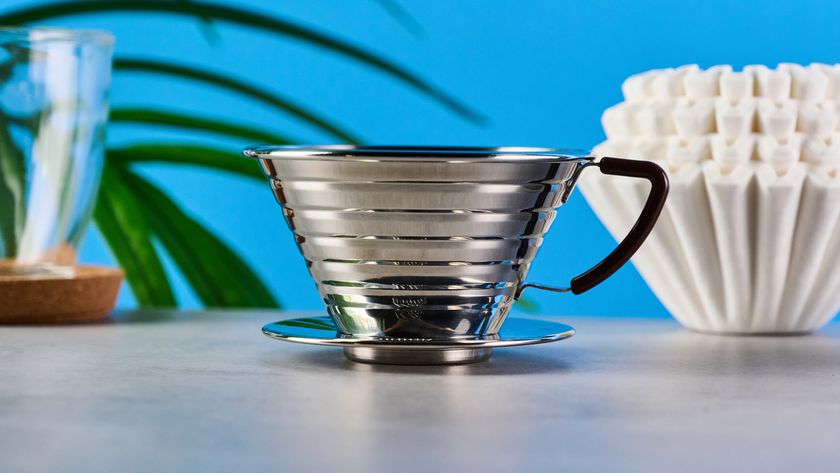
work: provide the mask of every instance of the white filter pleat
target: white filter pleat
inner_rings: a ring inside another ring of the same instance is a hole
[[[835,315],[838,307],[837,296],[840,291],[840,269],[836,263],[840,257],[840,224],[836,216],[834,221],[824,222],[827,227],[834,225],[823,256],[818,262],[819,268],[816,273],[815,281],[802,309],[802,326],[818,326],[824,324]],[[814,172],[810,184],[819,189],[820,194],[829,199],[838,197],[840,185],[840,177],[835,170],[830,172],[823,169]]]
[[[784,329],[792,331],[800,327],[806,327],[802,324],[804,317],[803,310],[808,301],[808,297],[813,290],[820,272],[820,267],[840,213],[840,185],[832,182],[816,173],[812,173],[805,179],[794,238],[791,260],[779,314],[780,322]]]
[[[835,263],[840,257],[840,225],[836,226],[829,244],[818,278],[819,284],[815,286],[814,290],[803,310],[805,317],[801,325],[811,327],[819,327],[830,321],[840,309],[840,302],[838,302],[838,294],[840,294],[840,271]]]
[[[682,98],[676,102],[673,112],[673,122],[677,135],[683,138],[690,138],[704,135],[710,133],[714,129],[715,107],[715,103],[713,99],[692,100]]]
[[[634,115],[635,119],[635,127],[642,136],[652,138],[675,133],[675,128],[673,116],[673,112],[674,106],[669,102],[651,101],[638,108]]]
[[[761,65],[744,68],[751,70],[754,74],[756,78],[756,91],[758,96],[768,98],[776,102],[786,100],[791,97],[791,88],[792,82],[791,77],[788,71],[781,67],[776,70],[771,70],[765,66]]]
[[[753,131],[756,102],[754,98],[746,98],[736,103],[732,103],[724,99],[717,99],[715,103],[715,126],[718,134],[724,137],[728,140],[733,140],[745,135],[749,134]]]
[[[796,129],[799,110],[797,101],[789,100],[778,102],[774,102],[769,99],[759,99],[757,102],[757,110],[759,130],[762,133],[782,140],[792,134]]]
[[[728,174],[722,174],[721,169],[714,161],[704,163],[704,170],[711,213],[713,220],[724,291],[725,321],[730,330],[743,331],[748,329],[752,286],[751,272],[752,240],[753,229],[750,213],[750,188],[753,181],[752,165],[741,165]]]
[[[807,174],[807,166],[802,164],[794,165],[784,176],[779,176],[771,165],[759,164],[756,170],[757,213],[755,245],[756,257],[754,268],[755,281],[750,331],[759,332],[773,332],[778,325],[780,304],[790,261],[791,249],[804,179]]]
[[[653,78],[651,82],[651,89],[653,96],[659,99],[666,99],[683,96],[687,93],[684,86],[684,78],[688,72],[699,70],[698,65],[690,65],[672,69],[667,69],[662,71]]]
[[[727,66],[720,66],[711,68],[707,70],[702,70],[695,68],[687,71],[683,78],[683,84],[685,93],[687,97],[693,100],[698,99],[714,97],[720,94],[719,84],[719,80],[722,73],[727,72],[731,72],[731,67]]]
[[[801,153],[801,159],[818,167],[827,166],[837,166],[840,162],[840,134],[834,133],[825,138],[812,136],[803,141]]]
[[[605,182],[610,178],[597,174],[597,171],[593,170],[583,174],[578,185],[590,206],[605,226],[611,235],[615,237],[616,233],[621,231],[620,229],[625,227],[632,218],[621,203],[620,200],[611,189],[612,183]]]
[[[635,122],[636,105],[626,103],[622,103],[604,110],[601,121],[603,129],[610,140],[618,140],[624,138],[633,138],[637,133]]]
[[[739,72],[733,72],[729,66],[720,76],[719,87],[721,97],[731,102],[737,102],[746,98],[750,98],[754,96],[754,78],[753,73],[749,71]]]
[[[674,258],[685,258],[689,276],[703,308],[701,315],[704,320],[702,325],[696,323],[695,328],[710,326],[718,330],[725,329],[720,325],[724,318],[723,293],[721,274],[713,222],[708,203],[708,199],[702,167],[698,164],[683,167],[676,173],[671,174],[671,185],[666,212],[672,221],[677,239],[681,242],[682,255],[674,254]]]
[[[760,161],[768,163],[777,169],[787,169],[800,160],[803,140],[801,134],[794,134],[784,139],[778,139],[774,137],[766,135],[760,136],[757,142],[756,153]]]
[[[653,96],[652,85],[653,78],[657,76],[660,70],[650,71],[634,75],[627,78],[622,85],[622,91],[626,101],[628,102],[643,101]]]
[[[616,241],[622,239],[633,225],[637,215],[625,205],[624,196],[617,191],[615,183],[628,178],[623,178],[601,175],[590,171],[581,177],[580,187],[586,199],[596,214]],[[657,271],[666,266],[665,261],[659,260],[660,254],[650,244],[646,244],[633,256],[633,261],[640,273],[650,286],[655,294],[670,312],[683,314],[690,310],[683,307],[683,299],[679,297],[679,288],[675,286],[674,273],[667,270]],[[658,233],[658,226],[654,233]]]
[[[833,102],[822,104],[808,102],[804,102],[799,106],[797,122],[797,130],[807,135],[817,138],[825,138],[829,136],[837,129],[838,121],[837,111]]]
[[[752,134],[748,135],[740,136],[733,140],[727,140],[723,135],[710,135],[710,146],[712,159],[720,165],[722,169],[730,170],[742,164],[749,162],[753,155],[755,147],[755,138]]]
[[[828,100],[835,100],[840,98],[840,65],[834,64],[836,65],[817,64],[817,66],[821,68],[828,78],[828,82],[826,94]]]
[[[680,168],[690,163],[698,163],[709,158],[711,154],[710,147],[708,140],[705,136],[699,136],[688,140],[676,137],[672,137],[666,141],[664,157],[667,162],[674,168]]]
[[[676,233],[673,222],[667,212],[663,212],[658,221],[656,227],[640,250],[645,261],[650,261],[649,265],[636,264],[642,274],[656,274],[655,279],[667,281],[674,295],[673,299],[677,306],[682,307],[681,314],[685,314],[688,325],[702,316],[702,304],[690,278],[685,277],[688,271],[684,256],[684,248]],[[622,205],[625,213],[630,215],[630,222],[618,231],[622,232],[614,235],[617,241],[623,239],[641,212],[649,192],[649,182],[637,179],[612,177],[612,184],[620,198],[616,205]],[[658,163],[665,168],[666,163]]]
[[[799,65],[791,64],[788,67],[792,77],[792,93],[793,97],[806,101],[821,101],[826,99],[829,83],[829,78],[820,67],[816,65],[812,65],[806,68]]]

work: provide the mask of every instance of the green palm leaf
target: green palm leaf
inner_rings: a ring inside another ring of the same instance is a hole
[[[211,168],[262,181],[266,179],[255,160],[243,158],[240,154],[203,146],[183,144],[150,144],[148,145],[133,145],[122,148],[107,150],[107,160],[116,164],[126,165],[131,163],[150,162],[191,165]]]
[[[153,245],[152,233],[147,221],[142,216],[142,212],[130,190],[123,184],[120,170],[112,164],[106,162],[104,169],[94,216],[95,222],[117,261],[125,272],[127,280],[139,304],[146,307],[173,307],[177,304],[166,273]]]
[[[292,115],[330,134],[350,143],[358,142],[356,138],[333,124],[285,98],[238,80],[223,75],[192,67],[151,60],[127,58],[117,58],[114,62],[115,70],[149,72],[169,75],[198,81],[227,89],[239,93],[266,104],[274,108]]]
[[[208,16],[199,15],[200,29],[205,38],[208,43],[215,44],[219,42],[220,38],[218,31],[215,29],[212,18],[206,17]],[[188,3],[192,3],[192,0],[175,0],[186,4]]]
[[[426,32],[423,26],[413,18],[397,0],[377,0],[377,3],[395,20],[403,26],[408,31],[417,36],[425,36]]]
[[[168,0],[89,0],[81,2],[56,2],[14,9],[7,13],[0,15],[0,24],[18,25],[36,22],[63,16],[110,11],[149,11],[188,15],[204,19],[209,19],[239,24],[306,42],[349,57],[388,74],[441,103],[454,112],[478,124],[486,120],[482,116],[449,95],[405,70],[401,67],[375,54],[320,32],[277,17],[233,7],[198,1],[184,2],[175,2]]]
[[[122,172],[122,180],[131,191],[134,199],[138,204],[145,220],[149,222],[152,230],[203,303],[209,307],[279,307],[278,303],[260,279],[238,255],[216,236],[184,212],[163,192],[140,176],[125,168]]]
[[[515,307],[521,310],[526,313],[530,314],[534,314],[539,312],[539,306],[536,301],[526,296],[521,296],[516,302]]]
[[[232,122],[220,120],[203,118],[181,113],[147,108],[135,108],[123,107],[110,110],[110,123],[127,123],[166,126],[194,131],[200,131],[209,132],[249,141],[250,143],[273,144],[288,144],[296,142],[285,136],[257,129],[251,126],[243,126]]]
[[[25,206],[26,170],[24,155],[14,142],[6,116],[0,116],[0,257],[16,257],[18,250],[17,245],[19,236],[23,229],[26,210]]]

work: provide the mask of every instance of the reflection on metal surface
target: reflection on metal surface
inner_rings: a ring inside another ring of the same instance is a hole
[[[399,349],[361,346],[362,347],[344,347],[344,353],[347,358],[353,361],[364,363],[410,365],[440,365],[474,363],[488,360],[492,353],[492,348],[450,348],[408,351]]]
[[[319,291],[340,332],[372,340],[401,339],[447,340],[491,336],[499,332],[558,208],[566,201],[582,169],[593,161],[585,153],[537,148],[433,148],[327,146],[323,147],[262,147],[245,150],[245,154],[259,159]],[[361,359],[361,350],[350,356]]]
[[[263,327],[263,333],[272,338],[299,343],[343,347],[346,356],[353,361],[393,364],[454,364],[484,361],[490,357],[492,348],[538,344],[566,339],[574,335],[574,329],[568,325],[536,319],[510,318],[499,333],[491,335],[477,335],[446,339],[354,336],[341,333],[334,322],[327,316],[278,321]]]

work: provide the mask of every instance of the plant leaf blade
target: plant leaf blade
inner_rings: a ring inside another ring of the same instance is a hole
[[[133,163],[148,162],[156,162],[174,164],[182,164],[206,167],[258,180],[264,181],[265,177],[254,160],[246,158],[238,154],[209,147],[185,144],[141,144],[106,150],[107,160],[125,165]]]
[[[175,307],[177,303],[164,268],[152,243],[152,235],[147,223],[142,217],[133,198],[121,181],[118,169],[106,162],[100,187],[98,201],[94,213],[94,220],[117,261],[125,272],[127,281],[141,307]]]
[[[198,68],[153,60],[133,58],[116,58],[114,62],[114,69],[124,71],[135,71],[156,73],[190,79],[219,87],[242,94],[296,117],[309,124],[349,143],[354,143],[359,140],[348,132],[285,98],[277,94],[269,92],[240,80]]]
[[[273,144],[291,144],[296,141],[285,136],[247,126],[243,126],[229,121],[199,117],[183,113],[151,108],[118,107],[111,110],[109,119],[110,123],[128,123],[165,126],[195,131],[202,131],[247,140],[252,143]]]
[[[18,252],[18,240],[21,233],[26,215],[26,168],[25,157],[14,141],[9,128],[10,124],[4,116],[0,116],[0,251],[0,259],[15,257]]]
[[[351,58],[387,74],[399,80],[431,98],[467,120],[480,124],[485,122],[486,118],[448,94],[390,61],[375,54],[310,28],[305,27],[284,19],[239,8],[198,1],[184,2],[175,2],[168,0],[89,0],[82,2],[55,2],[15,9],[0,16],[0,24],[19,25],[64,16],[111,11],[146,11],[188,15],[200,18],[228,22],[263,30],[279,35],[302,41]]]
[[[376,0],[383,10],[404,28],[408,31],[416,36],[424,36],[427,34],[425,28],[396,0]]]
[[[209,307],[279,307],[278,303],[262,281],[244,261],[230,248],[210,231],[180,209],[178,205],[161,190],[137,174],[126,169],[122,178],[140,204],[141,209],[157,237],[204,304]]]

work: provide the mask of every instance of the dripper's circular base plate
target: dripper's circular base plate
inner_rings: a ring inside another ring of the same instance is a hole
[[[446,340],[436,339],[376,337],[359,337],[339,333],[333,321],[327,316],[285,320],[266,325],[262,329],[264,334],[274,339],[307,344],[343,347],[345,355],[352,361],[368,363],[418,365],[459,364],[478,362],[489,359],[494,348],[546,343],[565,339],[574,335],[575,330],[568,325],[538,319],[508,318],[499,334]]]

